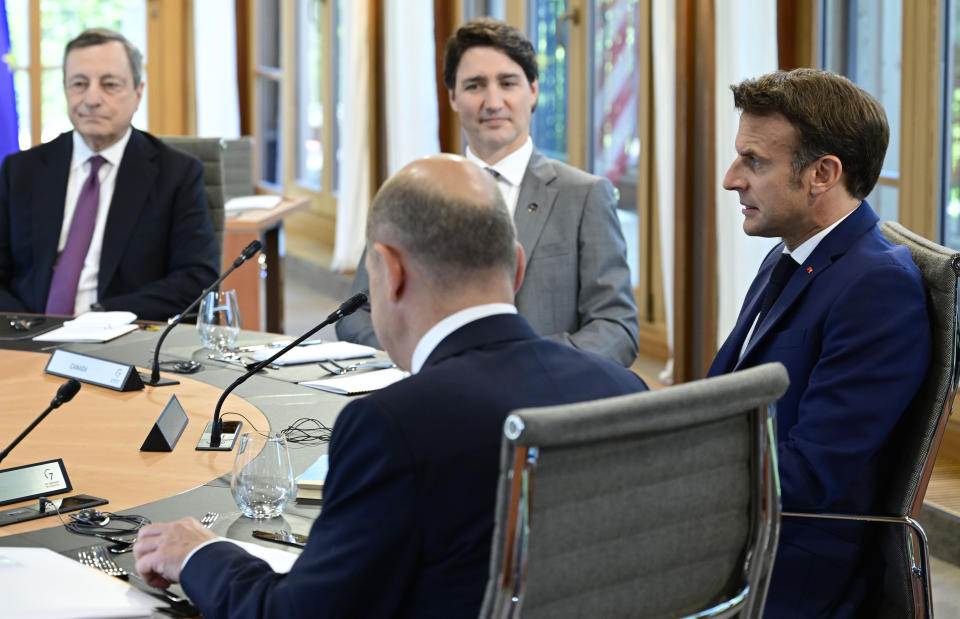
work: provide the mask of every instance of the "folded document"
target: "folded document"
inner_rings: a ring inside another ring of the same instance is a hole
[[[371,347],[347,342],[330,342],[326,343],[295,347],[273,362],[278,365],[290,365],[332,360],[350,359],[373,356],[377,350]],[[276,354],[276,350],[267,349],[255,351],[252,356],[257,361],[262,361]]]
[[[135,313],[123,311],[112,311],[108,312],[87,312],[63,323],[61,327],[41,334],[33,338],[34,341],[69,342],[84,342],[93,343],[104,342],[114,339],[137,329],[137,325],[131,324],[137,317]]]

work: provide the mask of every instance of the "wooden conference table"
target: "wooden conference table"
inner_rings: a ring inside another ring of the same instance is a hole
[[[196,359],[204,367],[193,375],[174,375],[182,384],[123,393],[85,383],[76,397],[53,412],[0,463],[1,469],[62,457],[74,490],[51,498],[83,493],[109,500],[100,510],[141,515],[157,522],[214,511],[222,515],[212,529],[218,534],[283,549],[288,547],[255,540],[250,534],[254,528],[307,533],[320,508],[288,503],[282,518],[258,522],[242,517],[228,488],[236,449],[227,453],[194,450],[223,390],[243,372],[241,367],[209,360],[194,326],[175,327],[164,343],[160,361]],[[241,413],[247,418],[241,432],[256,430],[277,432],[303,417],[315,418],[329,428],[349,398],[297,385],[295,381],[320,378],[324,373],[314,364],[263,371],[233,391],[222,410]],[[65,379],[42,372],[50,355],[50,343],[0,341],[0,386],[4,409],[0,417],[0,449],[6,447],[48,404]],[[42,546],[70,556],[100,540],[67,532],[55,516],[0,527],[0,546]],[[160,331],[141,329],[105,344],[65,344],[60,348],[147,368]],[[171,396],[176,395],[189,417],[188,424],[172,452],[140,452],[139,447]],[[290,447],[294,476],[300,473],[328,449],[326,444]],[[241,346],[273,341],[277,335],[243,331],[237,343]],[[132,553],[114,556],[122,568],[133,569]],[[2,506],[4,510],[34,501]]]

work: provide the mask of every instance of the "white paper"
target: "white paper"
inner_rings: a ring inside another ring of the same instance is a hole
[[[121,580],[80,563],[46,548],[12,547],[0,547],[0,616],[12,618],[48,619],[65,618],[81,618],[150,617],[155,607],[164,606],[161,602]]]
[[[225,203],[224,208],[227,213],[235,213],[243,211],[251,210],[270,209],[278,205],[282,200],[282,196],[270,195],[255,195],[251,196],[245,196],[232,198]]]
[[[285,573],[289,572],[299,555],[298,551],[291,547],[289,551],[278,547],[276,548],[263,546],[250,542],[226,538],[220,539],[236,544],[251,554],[267,562],[274,571],[278,573]]]
[[[390,368],[381,370],[352,372],[345,375],[299,383],[301,385],[344,395],[351,395],[371,392],[386,387],[407,377],[408,373],[396,368]]]
[[[320,361],[348,359],[373,356],[377,350],[371,347],[347,342],[330,342],[328,343],[297,347],[289,351],[272,363],[279,365],[290,365],[308,363]],[[255,351],[252,355],[255,360],[262,361],[276,354],[276,350],[267,349]]]
[[[63,323],[61,327],[34,337],[32,341],[75,342],[91,342],[95,343],[108,341],[137,329],[136,325],[131,324],[137,317],[135,313],[123,311],[113,311],[109,312],[87,312]]]

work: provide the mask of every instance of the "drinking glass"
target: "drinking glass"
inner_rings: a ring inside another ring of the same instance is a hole
[[[291,462],[286,439],[284,435],[265,435],[256,431],[241,435],[234,465],[230,491],[245,517],[258,519],[273,518],[279,516],[293,493],[294,484]]]
[[[235,290],[218,291],[210,291],[202,300],[200,304],[197,325],[201,340],[204,346],[221,354],[230,352],[235,345],[240,328],[240,318]]]

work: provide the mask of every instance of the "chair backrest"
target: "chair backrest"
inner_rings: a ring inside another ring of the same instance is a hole
[[[252,164],[252,158],[254,139],[249,135],[234,139],[223,139],[224,151],[222,155],[224,197],[226,202],[233,198],[254,195],[254,190]]]
[[[220,138],[207,138],[187,136],[169,136],[160,138],[166,143],[199,159],[203,165],[203,177],[207,201],[211,219],[221,255],[223,248],[225,221],[224,208],[224,188],[223,155],[225,147],[224,141]]]
[[[672,616],[722,616],[734,612],[757,617],[762,610],[779,531],[779,494],[773,438],[776,428],[768,406],[782,396],[789,384],[785,367],[777,363],[664,389],[590,402],[516,411],[505,422],[490,570],[481,617],[539,617]]]
[[[958,372],[958,278],[960,274],[960,254],[917,235],[895,222],[885,222],[880,230],[890,242],[906,246],[922,275],[927,293],[927,300],[932,332],[932,346],[930,366],[920,388],[899,423],[885,456],[889,463],[889,475],[875,510],[883,514],[918,517],[957,390]]]
[[[925,283],[932,336],[931,361],[924,381],[897,426],[884,453],[885,479],[873,511],[880,515],[916,518],[919,514],[957,391],[958,367],[958,279],[960,275],[960,254],[917,235],[895,222],[885,222],[880,229],[888,241],[908,247]],[[883,581],[863,612],[864,616],[879,617],[929,616],[929,598],[925,590],[929,585],[929,575],[914,567],[925,563],[917,558],[925,552],[926,540],[906,526],[872,525],[868,545],[870,552],[865,560],[883,565]]]

